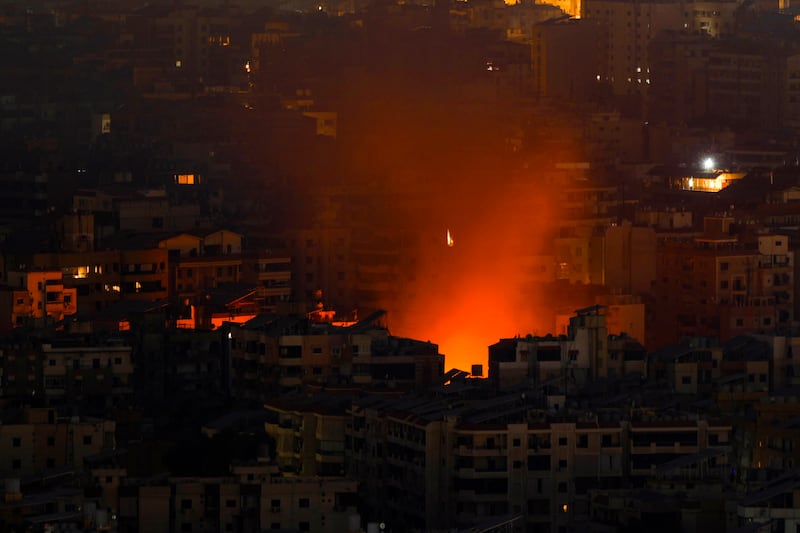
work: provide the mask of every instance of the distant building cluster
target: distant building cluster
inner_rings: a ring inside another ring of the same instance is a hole
[[[268,6],[258,0],[67,1],[0,3],[0,532],[419,532],[794,531],[800,529],[800,361],[800,269],[800,13],[786,1],[556,0],[550,3],[499,1],[295,0]],[[454,337],[481,338],[489,332],[491,341],[452,351]]]

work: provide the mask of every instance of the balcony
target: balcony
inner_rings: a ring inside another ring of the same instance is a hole
[[[474,468],[459,468],[457,471],[457,477],[465,479],[482,479],[504,477],[509,474],[507,468],[497,469],[492,470],[486,469],[477,470]]]
[[[478,446],[472,447],[468,447],[464,445],[459,445],[456,451],[456,455],[476,457],[483,457],[494,456],[503,457],[507,455],[507,449],[499,447],[484,447]]]

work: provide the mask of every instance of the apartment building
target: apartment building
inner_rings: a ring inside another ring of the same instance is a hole
[[[438,346],[432,343],[391,336],[386,326],[386,312],[378,312],[356,323],[348,325],[336,325],[332,323],[316,323],[307,318],[288,317],[278,318],[261,315],[244,324],[231,327],[231,348],[234,394],[243,398],[262,399],[279,392],[311,384],[331,386],[341,385],[369,386],[376,385],[405,388],[425,387],[437,382],[443,374],[443,355],[438,352]]]
[[[681,337],[702,336],[718,337],[724,341],[734,336],[752,331],[771,331],[788,328],[794,316],[794,252],[789,249],[788,237],[777,235],[758,235],[753,243],[742,242],[725,231],[712,235],[708,234],[691,242],[671,242],[660,245],[657,256],[657,281],[653,289],[659,305],[655,307],[655,323],[647,329],[652,333],[655,346],[677,342]],[[731,219],[722,217],[722,228],[729,227]]]
[[[37,356],[41,361],[42,386],[38,391],[49,405],[63,405],[82,404],[98,410],[114,406],[132,405],[134,393],[134,366],[132,358],[132,347],[121,339],[87,340],[81,337],[64,337],[53,339],[39,346]]]
[[[595,44],[604,56],[605,70],[596,72],[602,82],[608,84],[616,95],[633,95],[646,93],[650,83],[650,65],[648,46],[653,37],[664,30],[681,30],[687,23],[680,3],[670,0],[652,0],[645,2],[638,2],[622,0],[584,0],[583,5],[582,18],[592,21],[597,21],[605,30],[606,35]]]
[[[268,419],[265,425],[266,434],[275,440],[276,462],[281,472],[301,476],[345,476],[344,442],[346,415],[344,407],[334,398],[316,398],[311,401],[301,398],[291,398],[271,399],[264,404]]]
[[[169,267],[174,268],[174,280],[171,293],[181,299],[194,297],[206,290],[214,288],[221,284],[230,283],[237,283],[241,281],[242,263],[243,235],[225,230],[219,230],[203,236],[184,233],[160,240],[157,244],[158,248],[170,250],[172,262]]]
[[[169,285],[168,266],[169,262],[167,250],[158,248],[142,249],[121,249],[78,253],[73,252],[59,253],[35,253],[30,259],[30,267],[62,271],[64,288],[74,289],[79,300],[79,312],[89,314],[104,310],[115,302],[122,301],[152,301],[167,298]]]
[[[604,48],[596,46],[604,34],[596,21],[561,17],[541,22],[533,26],[531,52],[532,50],[533,94],[538,97],[561,101],[584,102],[597,95],[602,86],[596,77],[603,71],[599,69],[605,59]],[[576,54],[576,50],[582,50],[581,54]]]
[[[713,50],[709,53],[708,66],[708,112],[710,116],[724,123],[739,127],[749,127],[768,131],[783,127],[796,128],[800,123],[800,86],[797,82],[800,77],[800,55],[773,43],[739,42]]]
[[[793,469],[764,486],[750,492],[740,501],[737,510],[737,516],[740,524],[744,526],[750,524],[781,524],[787,529],[797,528],[800,523],[800,476],[797,470]]]
[[[15,271],[5,272],[6,281],[11,292],[11,300],[1,307],[2,313],[0,320],[13,327],[26,326],[42,326],[60,321],[69,316],[76,314],[77,310],[77,292],[75,288],[64,287],[63,274],[60,270],[37,270]]]
[[[339,478],[309,477],[283,477],[269,476],[261,480],[244,481],[237,475],[206,477],[172,477],[150,481],[124,478],[120,491],[119,527],[128,530],[167,532],[172,531],[230,531],[285,530],[319,532],[332,531],[354,533],[360,530],[360,519],[356,507],[356,482]]]
[[[347,426],[347,455],[350,467],[366,484],[365,495],[386,517],[391,527],[428,529],[466,528],[489,516],[521,516],[525,530],[556,532],[589,515],[590,489],[641,486],[657,466],[710,449],[726,454],[731,450],[732,425],[710,420],[657,419],[644,414],[630,420],[609,420],[587,411],[571,421],[566,409],[559,412],[565,415],[524,421],[535,410],[529,400],[517,393],[465,404],[456,397],[434,399],[412,398],[383,404],[371,398],[352,403],[352,425]],[[383,488],[370,478],[379,474]]]
[[[563,391],[572,391],[600,378],[616,378],[628,375],[646,376],[645,350],[638,341],[625,335],[608,335],[604,306],[596,305],[578,311],[570,319],[566,335],[529,336],[502,340],[489,347],[489,379],[501,386],[523,383],[549,384]]]
[[[115,422],[107,420],[75,417],[67,418],[58,417],[55,409],[45,408],[27,408],[19,412],[1,412],[0,432],[0,475],[7,478],[20,478],[67,466],[82,467],[84,458],[115,448]]]
[[[684,344],[667,346],[650,354],[648,363],[650,376],[657,380],[661,380],[677,394],[710,394],[714,389],[714,384],[722,375],[722,367],[723,351],[721,346],[705,345],[699,342],[690,342]]]

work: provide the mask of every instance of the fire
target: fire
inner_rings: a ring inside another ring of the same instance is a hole
[[[529,257],[550,242],[547,230],[553,220],[553,203],[545,200],[542,187],[526,187],[520,195],[519,189],[497,190],[492,202],[481,202],[479,208],[461,204],[457,212],[442,213],[443,217],[458,223],[460,243],[455,249],[452,231],[446,230],[447,251],[443,251],[439,240],[423,243],[415,270],[414,292],[417,296],[403,305],[391,307],[392,333],[414,338],[427,339],[439,345],[440,352],[445,354],[445,369],[456,368],[467,371],[475,364],[482,364],[486,376],[488,372],[488,347],[501,339],[535,332],[552,330],[552,302],[544,301],[543,293],[535,287],[536,272],[529,267]]]

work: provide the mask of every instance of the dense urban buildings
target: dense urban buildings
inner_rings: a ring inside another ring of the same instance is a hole
[[[265,1],[255,0],[0,0],[0,461],[0,531],[230,532],[417,532],[794,531],[800,528],[800,362],[800,270],[800,25],[796,9],[783,1],[561,0]]]

